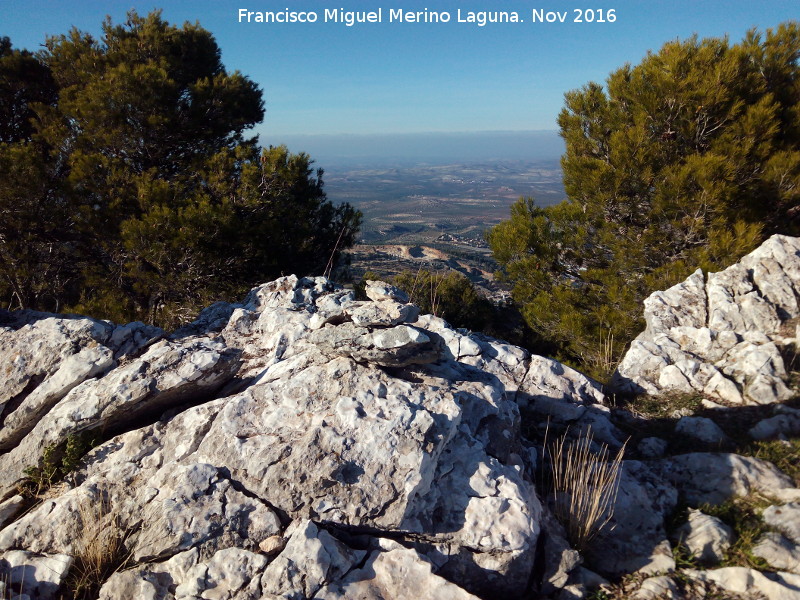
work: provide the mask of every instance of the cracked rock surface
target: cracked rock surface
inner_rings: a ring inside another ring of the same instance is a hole
[[[705,276],[700,269],[684,281],[664,291],[655,292],[645,300],[646,329],[634,340],[615,373],[611,385],[620,391],[656,395],[668,392],[698,393],[734,404],[764,404],[785,401],[792,395],[786,383],[788,373],[780,350],[797,343],[797,319],[800,314],[800,239],[775,234],[760,247],[726,270]]]
[[[367,287],[368,301],[361,301],[322,278],[300,279],[292,276],[255,288],[241,304],[216,303],[172,336],[137,325],[120,327],[89,319],[50,315],[33,318],[4,314],[0,338],[3,358],[10,368],[0,440],[0,501],[12,498],[28,467],[41,466],[45,448],[61,448],[81,432],[94,432],[108,440],[88,452],[77,471],[31,510],[11,510],[0,532],[0,560],[13,564],[58,560],[68,568],[97,531],[116,532],[130,563],[103,583],[100,598],[432,598],[515,597],[528,593],[542,524],[542,509],[519,436],[518,391],[523,387],[527,397],[566,401],[592,386],[576,372],[558,384],[565,367],[490,338],[453,330],[443,320],[419,313],[397,288],[376,281]],[[24,584],[29,591],[57,590],[67,570],[63,569],[48,579]]]

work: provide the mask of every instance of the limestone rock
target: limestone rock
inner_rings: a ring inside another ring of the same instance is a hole
[[[254,599],[259,597],[258,575],[263,571],[267,564],[267,559],[260,555],[234,547],[219,550],[208,560],[197,564],[189,570],[184,581],[175,588],[175,598],[207,598],[211,599],[244,598]]]
[[[682,596],[679,589],[671,577],[667,576],[656,576],[645,579],[641,584],[636,592],[633,593],[632,598],[636,600],[679,600]]]
[[[37,466],[44,447],[64,443],[69,435],[89,430],[102,429],[112,431],[148,414],[157,415],[169,408],[191,399],[210,395],[231,378],[238,368],[238,351],[227,349],[220,343],[207,338],[189,339],[178,342],[163,341],[154,345],[142,356],[118,368],[101,379],[88,380],[76,387],[31,428],[19,444],[6,454],[0,455],[0,495],[7,493],[24,477],[26,467]]]
[[[518,384],[516,397],[518,404],[538,419],[540,435],[544,437],[544,430],[551,424],[562,429],[566,427],[573,436],[583,435],[590,431],[594,440],[615,450],[621,448],[627,438],[612,422],[610,409],[603,404],[605,397],[599,384],[577,371],[548,358],[537,356],[531,356],[528,362],[528,367]]]
[[[683,574],[689,577],[700,581],[713,583],[727,591],[745,595],[745,597],[764,597],[768,600],[800,600],[800,575],[782,572],[774,573],[763,573],[756,570],[744,567],[727,567],[713,570],[703,571],[688,569],[684,570]]]
[[[286,542],[282,536],[278,535],[273,535],[263,540],[259,545],[259,550],[269,557],[271,557],[284,549]]]
[[[775,234],[759,248],[722,272],[708,274],[707,281],[700,270],[670,289],[653,293],[645,302],[646,329],[633,341],[612,380],[612,386],[624,392],[658,394],[672,392],[702,394],[730,403],[766,404],[787,400],[792,394],[786,385],[787,373],[779,348],[795,342],[795,338],[786,336],[784,324],[800,315],[797,298],[800,294],[800,239]]]
[[[24,498],[20,495],[16,495],[0,503],[0,528],[12,520],[25,504]]]
[[[674,430],[676,434],[688,436],[693,438],[703,443],[713,445],[719,445],[725,442],[728,438],[718,425],[710,419],[703,417],[697,417],[687,416],[679,419]]]
[[[764,510],[763,517],[765,523],[781,532],[794,543],[800,545],[800,502],[792,502],[779,506],[771,506]]]
[[[72,556],[60,554],[50,555],[38,554],[20,550],[11,550],[0,554],[0,578],[5,582],[7,592],[15,593],[42,600],[56,600],[61,597],[58,589],[64,581],[73,562]]]
[[[419,310],[415,305],[384,301],[385,302],[367,302],[355,305],[351,304],[346,311],[347,316],[357,325],[364,327],[390,327],[404,323],[410,323],[415,321],[419,314]]]
[[[364,559],[366,551],[352,549],[310,521],[303,520],[296,522],[287,532],[289,538],[285,548],[263,572],[260,581],[262,591],[266,597],[287,599],[316,597],[319,590],[327,583],[339,579],[349,572]]]
[[[771,497],[780,502],[786,503],[793,502],[800,502],[800,488],[783,488],[781,489],[773,490],[770,494]]]
[[[199,553],[196,548],[176,555],[164,562],[143,564],[132,569],[117,572],[111,575],[101,588],[99,594],[99,600],[117,600],[127,598],[142,600],[160,600],[173,597],[178,598],[175,592],[177,586],[186,582],[192,568],[197,565],[199,558]]]
[[[688,504],[696,506],[706,503],[717,505],[732,497],[746,496],[755,491],[772,496],[779,490],[793,488],[792,480],[771,463],[759,459],[724,453],[689,453],[666,458],[653,462],[649,465],[659,476],[679,490]]]
[[[132,355],[164,334],[162,330],[136,322],[121,326],[107,322],[79,316],[53,314],[25,310],[12,313],[0,310],[0,361],[4,383],[0,390],[0,413],[5,412],[6,417],[0,432],[0,449],[10,448],[28,431],[24,429],[26,423],[35,422],[72,389],[86,379],[100,375],[116,364],[116,360]]]
[[[308,339],[317,346],[324,355],[331,357],[348,357],[359,362],[367,362],[382,366],[397,367],[433,362],[438,359],[441,351],[437,341],[420,329],[406,325],[400,325],[385,329],[369,330],[349,322],[336,326],[328,325],[312,333]]]
[[[763,558],[772,567],[782,571],[787,571],[800,574],[800,544],[796,543],[779,533],[775,532],[766,532],[761,537],[753,548],[752,553],[756,556]]]
[[[167,598],[178,600],[192,600],[196,598],[254,600],[261,598],[259,577],[268,562],[264,556],[232,547],[218,550],[207,560],[201,560],[197,548],[181,553],[162,563],[148,563],[132,569],[115,573],[102,586],[99,596],[100,600],[134,599],[139,600],[161,600]]]
[[[381,281],[370,281],[366,281],[365,292],[368,298],[376,302],[388,300],[403,303],[409,303],[409,296],[402,290],[396,287]]]
[[[674,570],[675,564],[664,526],[664,519],[674,510],[678,500],[677,490],[671,485],[664,481],[643,462],[626,460],[621,470],[619,488],[611,520],[587,553],[596,569],[603,575],[617,575],[636,571],[648,574]]]
[[[116,364],[113,358],[113,353],[108,347],[96,346],[83,349],[79,352],[66,358],[55,372],[23,399],[19,406],[7,416],[0,431],[0,450],[6,450],[14,447],[28,434],[35,424],[45,416],[47,412],[73,389],[83,382],[107,371]]]
[[[548,595],[569,585],[571,579],[576,579],[583,559],[578,551],[572,548],[566,538],[566,534],[562,526],[545,506],[543,513],[543,527],[546,532],[544,543],[544,569],[543,584],[539,592],[544,595]]]
[[[6,494],[46,446],[62,443],[72,434],[94,429],[111,438],[89,452],[70,480],[36,507],[0,528],[0,553],[18,549],[40,554],[75,556],[87,532],[99,526],[120,531],[134,565],[107,580],[100,597],[175,598],[291,598],[364,592],[380,598],[424,588],[443,597],[513,597],[527,592],[536,563],[542,516],[526,447],[521,444],[517,395],[523,381],[528,392],[582,408],[583,420],[616,439],[598,388],[578,373],[499,341],[455,329],[433,316],[418,317],[398,292],[375,285],[371,302],[360,302],[325,279],[289,276],[253,289],[241,304],[218,303],[203,311],[196,321],[123,357],[111,341],[118,327],[86,320],[100,332],[84,344],[114,362],[70,388],[33,422],[18,415],[27,430],[0,459],[0,479]],[[22,374],[32,381],[23,395],[34,398],[68,386]],[[48,378],[82,349],[81,344],[47,369]],[[130,340],[137,327],[119,328],[120,340]]]
[[[382,541],[383,548],[370,554],[363,566],[350,572],[346,577],[319,590],[314,597],[320,600],[345,600],[353,598],[368,598],[378,600],[415,600],[422,598],[433,600],[478,600],[478,598],[433,573],[432,564],[412,550],[388,541]]]
[[[668,442],[663,439],[655,437],[648,437],[642,439],[638,444],[637,448],[641,456],[646,459],[662,458],[668,447]]]
[[[800,409],[794,409],[784,405],[776,405],[775,410],[775,416],[762,420],[749,430],[750,437],[757,440],[780,439],[785,439],[788,437],[796,437],[800,436]]]
[[[696,509],[690,509],[687,523],[678,529],[676,533],[676,541],[682,544],[703,563],[708,564],[717,563],[723,560],[725,553],[734,541],[734,535],[732,529],[715,517],[707,515]]]

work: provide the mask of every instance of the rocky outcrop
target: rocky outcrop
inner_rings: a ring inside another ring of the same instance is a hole
[[[87,549],[99,547],[117,571],[100,583],[98,597],[153,600],[210,598],[253,599],[578,597],[606,581],[629,573],[652,574],[634,597],[679,593],[683,582],[770,595],[794,585],[799,554],[796,523],[800,489],[771,463],[731,453],[674,451],[672,443],[650,434],[625,445],[638,425],[633,415],[606,405],[600,385],[569,367],[490,337],[455,329],[435,315],[421,315],[400,290],[379,281],[366,286],[366,301],[324,279],[291,276],[254,288],[242,303],[216,303],[172,335],[140,324],[121,326],[76,316],[0,312],[0,362],[7,376],[0,429],[0,582],[33,598],[60,598],[66,581],[85,566]],[[592,433],[592,448],[627,449],[641,460],[623,460],[611,521],[583,553],[577,551],[549,508],[548,487],[536,489],[550,459],[542,444],[550,436],[580,437]],[[697,507],[757,493],[774,500],[763,516],[771,528],[753,549],[780,574],[720,569],[675,579],[674,545],[681,543],[709,563],[717,562],[731,540],[725,526],[695,510],[676,533],[669,521],[681,504]],[[43,477],[80,438],[97,440],[68,478],[32,503],[24,497],[29,476]],[[685,413],[668,431],[707,450],[729,449],[731,438],[711,419]],[[749,434],[757,440],[795,436],[796,409],[760,408]],[[723,358],[734,360],[745,348],[720,356],[713,366],[730,385],[740,386]],[[760,277],[758,287],[772,300],[785,288]],[[681,305],[687,298],[669,301],[687,319],[708,309]],[[748,328],[738,344],[753,344],[758,335]]]
[[[118,534],[132,567],[109,578],[101,592],[101,598],[165,598],[224,597],[248,598],[441,597],[516,597],[532,591],[543,512],[533,484],[531,455],[519,436],[518,400],[580,406],[575,419],[601,408],[602,394],[587,378],[556,363],[486,337],[455,330],[437,317],[421,316],[400,291],[379,282],[366,288],[370,301],[361,301],[324,279],[284,278],[254,289],[241,304],[218,303],[204,310],[195,322],[170,335],[138,325],[121,328],[102,321],[52,315],[5,315],[1,360],[15,365],[0,437],[6,444],[0,458],[0,491],[10,499],[30,468],[42,465],[45,448],[60,448],[77,434],[88,431],[110,439],[89,452],[70,482],[34,509],[9,518],[0,532],[0,560],[22,560],[15,552],[80,561],[87,535],[96,535],[97,523]],[[19,343],[31,349],[23,359],[15,360]],[[18,514],[19,504],[9,500],[7,513]]]
[[[667,290],[653,293],[645,302],[646,329],[634,341],[620,364],[611,385],[622,392],[657,394],[669,392],[697,393],[733,404],[765,404],[787,400],[791,394],[786,384],[787,372],[781,350],[796,343],[798,335],[796,324],[800,311],[800,239],[775,234],[758,249],[723,271],[705,276],[700,269],[683,282]]]
[[[600,538],[587,553],[594,567],[603,574],[614,577],[633,572],[638,572],[651,574],[674,570],[675,564],[665,525],[665,521],[678,505],[678,487],[665,481],[648,465],[640,461],[628,460],[623,463],[619,480],[619,489],[614,506],[613,515],[608,527],[602,533]]]
[[[800,574],[800,502],[792,502],[781,505],[773,505],[764,510],[763,517],[765,524],[773,529],[764,534],[753,549],[753,554],[764,559],[773,567],[780,570]]]
[[[0,388],[0,450],[6,450],[15,446],[36,424],[46,414],[73,389],[85,381],[101,376],[164,335],[162,330],[138,322],[120,326],[86,317],[55,315],[24,310],[11,313],[0,311],[0,350],[3,384]]]
[[[741,594],[746,598],[765,598],[769,600],[800,600],[800,576],[790,573],[779,572],[773,573],[764,573],[754,569],[743,567],[727,567],[718,569],[703,571],[686,569],[682,574],[688,578],[702,582],[709,582],[726,591]]]

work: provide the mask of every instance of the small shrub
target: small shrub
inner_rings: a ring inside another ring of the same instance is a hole
[[[387,278],[371,270],[367,270],[359,281],[354,284],[354,289],[357,300],[364,301],[368,300],[365,290],[367,281],[386,281]]]
[[[22,486],[21,490],[35,496],[39,496],[49,489],[57,480],[57,476],[59,472],[58,445],[51,444],[45,447],[43,451],[40,466],[34,467],[28,467],[23,470],[28,480]]]
[[[72,473],[77,469],[83,456],[99,443],[100,439],[96,432],[82,432],[69,435],[63,444],[50,444],[44,448],[39,466],[28,467],[23,470],[28,480],[20,486],[20,491],[27,495],[40,496],[56,483]]]
[[[676,568],[681,569],[687,568],[694,569],[700,568],[697,557],[682,543],[678,543],[673,546],[672,553]]]
[[[392,283],[409,294],[410,302],[419,306],[422,314],[432,314],[446,320],[455,327],[462,327],[475,331],[483,331],[492,323],[494,309],[490,301],[480,295],[477,289],[467,277],[455,271],[443,272],[434,272],[420,268],[417,272],[405,271],[392,278]]]
[[[591,451],[593,438],[590,427],[584,436],[571,443],[567,442],[567,431],[546,450],[550,457],[554,513],[566,529],[570,543],[578,550],[585,550],[590,542],[608,523],[612,517],[619,484],[619,476],[625,445],[609,460],[608,446],[602,443],[600,452],[596,454]]]

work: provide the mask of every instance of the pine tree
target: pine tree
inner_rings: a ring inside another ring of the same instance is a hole
[[[0,224],[0,251],[22,270],[0,268],[8,283],[0,283],[0,291],[11,305],[54,310],[67,308],[117,320],[142,319],[168,326],[183,322],[208,301],[242,294],[249,287],[284,273],[321,273],[328,258],[352,244],[361,216],[347,204],[335,208],[325,197],[321,170],[313,173],[308,155],[292,155],[285,147],[262,150],[245,132],[264,118],[262,91],[247,76],[224,69],[214,37],[197,24],[169,25],[157,11],[143,18],[132,11],[123,25],[106,20],[100,40],[77,30],[47,39],[45,49],[37,55],[12,55],[13,61],[34,60],[36,80],[22,82],[32,100],[21,104],[12,93],[0,88],[0,111],[8,106],[31,126],[0,146],[0,175],[9,174],[0,185],[0,212],[14,213],[18,224],[44,211],[44,230],[33,227],[12,240]],[[62,278],[49,277],[49,290],[43,295],[36,270],[48,248],[64,271]],[[36,97],[37,81],[53,80],[56,95]],[[12,71],[7,45],[0,72]],[[15,270],[26,276],[8,275]]]
[[[0,291],[9,306],[33,306],[45,303],[58,307],[58,299],[53,290],[67,288],[74,279],[71,251],[71,223],[60,196],[58,181],[60,166],[49,161],[46,148],[33,138],[37,127],[37,108],[51,106],[57,101],[57,88],[48,67],[29,52],[13,49],[9,37],[0,38]]]
[[[601,377],[608,374],[632,337],[641,329],[641,302],[651,292],[677,283],[698,267],[717,271],[742,256],[772,233],[798,234],[800,225],[800,26],[792,21],[762,35],[751,30],[740,44],[731,45],[726,38],[669,42],[658,53],[649,53],[638,66],[623,66],[608,77],[605,88],[595,82],[568,93],[558,122],[567,147],[562,162],[567,202],[543,210],[523,200],[512,209],[511,219],[490,232],[490,242],[530,326],[559,345],[559,356]]]

